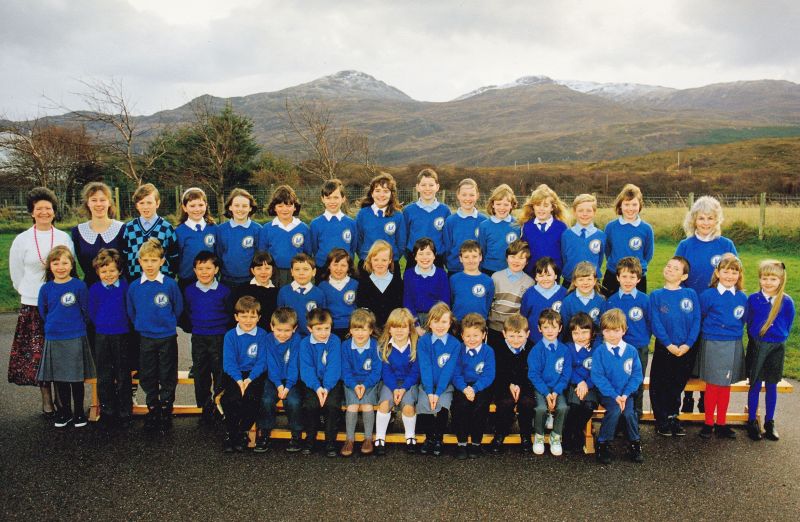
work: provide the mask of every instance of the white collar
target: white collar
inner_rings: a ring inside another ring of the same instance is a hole
[[[324,341],[319,340],[314,337],[311,333],[309,336],[309,340],[310,344],[321,344],[326,345],[330,339],[330,336],[328,340]]]
[[[148,219],[142,218],[144,217],[139,216],[139,222],[142,227],[145,228],[145,223],[149,224],[151,226],[147,227],[146,227],[148,231],[159,219],[159,216],[155,213],[152,218]]]
[[[360,353],[366,350],[370,347],[370,338],[368,338],[364,346],[359,346],[354,339],[351,338],[350,342],[351,344],[351,349],[356,350]]]
[[[101,285],[102,284],[104,288],[108,289],[112,287],[118,288],[120,286],[120,282],[119,278],[113,283],[109,284],[105,284],[105,283],[101,281]]]
[[[297,281],[292,281],[290,284],[291,288],[296,292],[301,288],[305,290],[304,294],[311,290],[313,287],[313,283],[310,282],[305,285],[301,285],[296,282]]]
[[[475,351],[476,355],[479,354],[483,345],[483,343],[481,343],[478,347],[474,348],[469,348],[464,345],[464,347],[467,352],[470,350],[471,350]]]
[[[335,217],[339,219],[340,221],[345,215],[340,209],[339,212],[335,214],[330,213],[328,210],[325,210],[323,214],[327,221],[329,221],[333,218]]]
[[[90,221],[85,222],[78,225],[78,231],[83,240],[88,244],[94,244],[96,241],[98,236],[102,237],[104,242],[108,243],[114,239],[124,225],[124,223],[113,219],[110,225],[103,233],[98,233],[92,230]]]
[[[516,355],[517,355],[523,351],[525,347],[525,344],[518,348],[515,348],[511,346],[507,339],[503,340],[505,341],[506,345],[511,352]]]
[[[420,265],[415,265],[414,270],[414,272],[418,275],[420,275],[423,279],[431,277],[435,275],[436,271],[436,267],[435,265],[431,265],[431,267],[428,271],[424,272],[422,270],[419,266]]]
[[[597,230],[596,226],[592,223],[586,226],[581,225],[577,223],[570,228],[576,235],[580,236],[581,230],[584,229],[586,230],[586,237],[593,235]]]
[[[370,277],[373,281],[377,280],[378,281],[389,281],[393,278],[393,274],[392,272],[387,270],[386,274],[380,276],[374,273],[370,273]]]
[[[761,290],[760,292],[764,299],[768,302],[772,299],[778,296],[769,296]]]
[[[477,218],[479,214],[477,208],[473,207],[472,212],[468,214],[460,207],[459,207],[456,212],[457,215],[462,218],[467,218],[471,217],[473,218]]]
[[[220,284],[218,282],[215,278],[209,285],[205,285],[198,281],[195,284],[198,289],[204,293],[205,293],[211,290],[216,290]]]
[[[695,231],[695,238],[702,242],[709,242],[714,241],[718,237],[715,232],[713,232],[707,236],[703,236],[699,234],[699,233]]]
[[[629,293],[624,292],[621,288],[618,292],[618,295],[620,299],[624,297],[625,295],[629,295],[633,298],[636,299],[638,295],[638,289],[634,287]]]
[[[574,343],[573,342],[576,353],[579,353],[582,349],[588,351],[590,351],[590,346],[582,346],[576,343]]]
[[[245,223],[241,224],[236,222],[233,218],[228,221],[228,222],[232,228],[238,227],[249,228],[251,224],[251,219],[248,217]]]
[[[205,219],[201,217],[200,221],[195,221],[190,218],[187,218],[184,224],[189,227],[192,231],[196,230],[196,225],[200,225],[200,229],[202,232],[205,228],[207,224]]]
[[[257,334],[257,330],[258,330],[257,326],[253,328],[249,331],[245,331],[241,329],[241,327],[237,324],[236,328],[236,332],[238,336],[247,335],[254,336],[254,338]]]
[[[163,284],[164,280],[164,275],[163,273],[159,271],[159,272],[154,280],[152,280],[152,281],[157,282]],[[143,273],[140,279],[140,283],[143,284],[148,281],[150,281],[145,274],[144,274]]]
[[[534,219],[534,224],[538,225],[541,224],[546,224],[545,228],[549,228],[552,224],[554,220],[553,216],[550,217],[550,218],[544,221],[540,221],[538,217]]]
[[[433,202],[429,203],[427,203],[423,202],[420,197],[416,203],[419,207],[429,212],[436,209],[440,204],[436,198],[434,198]]]
[[[284,224],[276,217],[272,220],[271,225],[276,226],[285,231],[289,232],[299,225],[302,221],[294,215],[291,222],[287,225]]]
[[[513,221],[512,220],[511,213],[504,218],[502,220],[494,215],[490,216],[490,220],[494,223],[498,223],[503,222],[509,223]]]
[[[349,282],[350,278],[347,274],[344,278],[339,280],[335,279],[331,275],[328,280],[328,281],[331,286],[340,292]]]
[[[437,341],[441,341],[442,343],[446,345],[446,344],[449,339],[449,333],[446,333],[442,336],[441,337],[431,333],[431,344],[432,344]]]
[[[411,344],[410,339],[406,341],[408,342],[403,346],[399,348],[395,343],[393,338],[390,338],[389,342],[390,344],[393,348],[401,353],[403,353],[409,348]]]
[[[607,342],[603,342],[606,346],[608,351],[613,355],[615,355],[613,350],[616,346],[620,348],[620,355],[624,355],[626,346],[626,343],[622,340],[621,339],[619,345],[613,345]]]
[[[371,206],[372,210],[376,217],[378,215],[378,211],[383,211],[384,217],[388,216],[387,215],[388,206],[382,209],[378,207],[374,202]]]
[[[258,283],[257,278],[253,277],[250,282],[251,285],[258,286],[266,288],[274,288],[274,286],[271,280],[269,281],[267,285],[262,285]]]
[[[717,287],[716,288],[720,295],[724,295],[725,292],[728,291],[733,295],[737,294],[736,293],[736,289],[735,286],[731,288],[729,288],[725,287],[722,283],[718,283]]]
[[[619,224],[624,225],[631,225],[637,227],[641,224],[642,220],[637,214],[637,217],[633,222],[629,222],[625,220],[622,216],[619,216],[618,219]]]
[[[551,288],[547,289],[543,288],[537,283],[534,287],[538,293],[547,299],[551,298],[558,292],[561,287],[558,283],[554,284]]]

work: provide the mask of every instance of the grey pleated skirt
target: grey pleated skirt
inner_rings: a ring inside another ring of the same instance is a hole
[[[703,339],[698,360],[699,377],[708,383],[720,386],[728,386],[743,379],[745,375],[744,351],[741,339],[726,341]]]
[[[45,340],[41,362],[37,375],[37,380],[44,382],[82,382],[85,378],[96,378],[96,372],[87,337],[83,336],[78,338],[66,340]]]

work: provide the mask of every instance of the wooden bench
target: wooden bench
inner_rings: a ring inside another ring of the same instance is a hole
[[[585,431],[585,453],[594,453],[594,436],[592,424],[592,420],[602,419],[605,410],[601,407],[594,411],[592,419],[587,423]],[[91,401],[89,413],[89,419],[95,421],[99,419],[100,411],[99,399],[97,392],[96,379],[88,379],[84,382],[91,386]],[[195,405],[187,405],[175,404],[173,408],[173,415],[184,415],[188,414],[199,415],[203,410]],[[747,405],[743,412],[728,412],[727,417],[729,423],[745,423],[748,419]],[[706,418],[702,412],[680,413],[679,419],[683,421],[702,422]],[[684,391],[704,391],[706,386],[704,381],[697,379],[690,379]],[[288,439],[292,436],[289,430],[277,428],[271,431],[271,438],[280,439]],[[194,380],[188,377],[188,371],[178,371],[178,385],[194,385]],[[777,387],[778,393],[793,393],[793,385],[784,379],[779,382]],[[731,385],[731,392],[740,393],[749,391],[749,386],[746,381],[741,381]],[[400,433],[386,435],[386,443],[405,443],[405,436]],[[147,407],[134,401],[133,408],[133,415],[143,415],[147,413]],[[517,444],[521,443],[519,434],[510,434],[505,439],[506,444]],[[444,436],[443,441],[447,444],[454,444],[458,441],[454,435],[449,434]],[[643,411],[642,420],[651,421],[655,419],[652,411]],[[489,443],[493,439],[493,434],[484,434],[483,443]],[[644,390],[649,389],[649,377],[644,378]],[[337,440],[344,441],[346,436],[340,432],[337,436]],[[250,434],[252,446],[255,436],[255,430],[253,429]],[[417,435],[418,441],[424,443],[425,435]],[[356,434],[356,440],[363,441],[363,434]],[[490,404],[490,412],[494,413],[496,409],[494,404]],[[282,404],[280,400],[277,407],[282,411]],[[138,385],[138,379],[134,378],[133,383]],[[318,439],[323,439],[324,435],[320,433]],[[762,387],[762,393],[766,390]]]

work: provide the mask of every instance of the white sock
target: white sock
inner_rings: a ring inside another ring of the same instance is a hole
[[[411,438],[415,438],[416,414],[415,415],[408,417],[404,415],[402,417],[405,433],[405,438],[407,439]]]
[[[391,413],[383,413],[377,410],[376,415],[376,439],[385,440],[387,430],[391,417]]]

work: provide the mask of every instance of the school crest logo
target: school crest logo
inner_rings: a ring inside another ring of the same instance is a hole
[[[258,351],[258,347],[257,343],[254,343],[249,345],[247,349],[247,353],[248,357],[253,358],[257,357]]]
[[[252,236],[247,236],[242,239],[242,244],[241,242],[242,247],[246,249],[253,248],[254,244],[254,237]]]
[[[740,319],[743,317],[744,313],[744,307],[742,306],[738,306],[734,309],[733,314],[736,319]]]
[[[640,321],[643,317],[643,310],[639,307],[634,307],[629,310],[628,317],[633,321]]]
[[[388,221],[384,226],[384,232],[388,235],[394,235],[396,231],[396,223],[392,221]]]
[[[688,298],[685,298],[681,300],[680,305],[681,310],[687,313],[692,312],[694,307],[692,300]]]
[[[371,371],[372,367],[372,359],[370,358],[366,358],[362,366],[363,370],[366,371]]]
[[[518,234],[514,232],[509,232],[506,236],[506,244],[510,244],[518,239]]]
[[[352,231],[349,229],[344,229],[341,236],[343,241],[348,244],[350,244],[352,240]]]
[[[583,362],[582,364],[583,368],[587,370],[587,371],[591,371],[592,365],[592,357],[587,357]]]
[[[475,367],[475,372],[481,375],[484,369],[484,362],[479,362]]]
[[[628,358],[630,359],[626,359],[623,365],[624,370],[627,375],[631,375],[632,371],[633,363],[633,358]]]
[[[472,287],[472,294],[476,297],[480,297],[478,298],[484,297],[486,293],[486,289],[484,285],[480,284],[477,284]]]
[[[284,364],[288,364],[290,357],[291,353],[291,349],[287,349],[284,355]]]
[[[599,239],[595,239],[589,242],[589,250],[594,254],[599,254],[602,244],[600,240]]]
[[[439,217],[434,220],[433,224],[435,229],[438,230],[442,230],[443,226],[444,226],[445,220],[443,217]]]
[[[720,255],[715,255],[711,257],[710,262],[711,266],[716,268],[720,261],[722,256]]]
[[[215,236],[212,234],[207,234],[204,238],[203,242],[205,246],[210,248],[214,246],[215,244]]]
[[[71,292],[67,292],[61,296],[60,301],[63,306],[68,307],[74,305],[76,302],[76,298],[75,294]]]
[[[442,353],[437,359],[437,364],[439,368],[443,368],[450,358],[450,354],[448,353]]]
[[[475,238],[477,239],[479,236],[479,229],[480,228],[476,227],[474,233]]]
[[[354,290],[349,290],[344,293],[343,298],[344,303],[348,305],[352,305],[354,303],[356,295]]]
[[[327,357],[328,353],[327,350],[324,350],[322,354],[321,361],[322,365],[325,366],[327,365]]]
[[[560,358],[556,360],[554,367],[555,371],[559,374],[563,373],[564,359],[565,358],[561,357]]]
[[[155,305],[162,308],[168,306],[170,301],[169,302],[169,297],[164,293],[159,293],[154,296],[154,300],[153,300]]]
[[[297,233],[293,235],[291,240],[292,244],[295,248],[301,248],[304,243],[304,237],[302,233]]]
[[[600,312],[599,308],[595,307],[589,313],[590,317],[594,320],[597,319],[600,313]]]
[[[307,312],[317,308],[317,303],[314,301],[309,301],[306,305],[305,307]]]
[[[562,303],[561,301],[557,301],[552,304],[551,309],[555,311],[560,313]]]
[[[639,236],[634,236],[629,240],[628,245],[631,250],[639,251],[642,247],[642,240]]]

